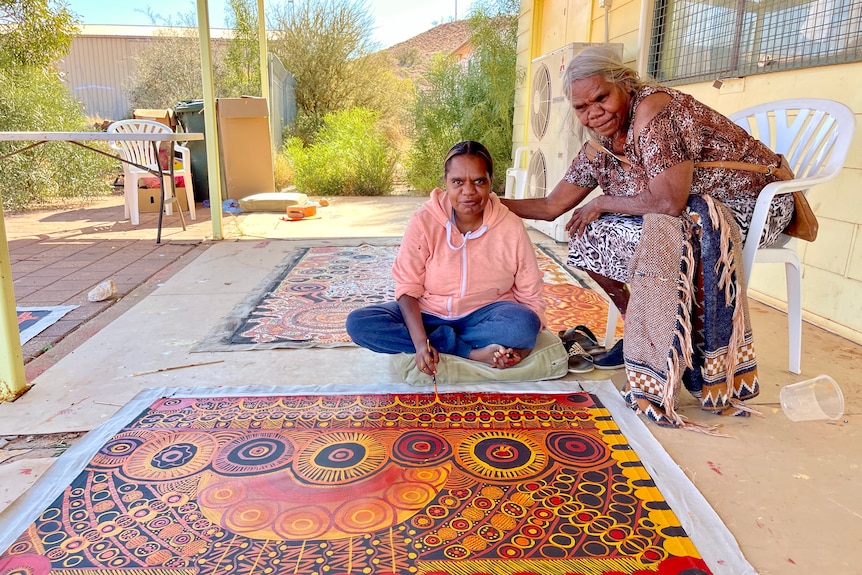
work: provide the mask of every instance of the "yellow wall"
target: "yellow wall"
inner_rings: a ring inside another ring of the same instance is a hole
[[[862,194],[862,92],[851,88],[862,75],[862,62],[759,75],[725,81],[721,89],[714,88],[711,82],[677,87],[719,111],[727,113],[758,103],[793,97],[812,97],[833,99],[844,103],[856,112],[857,122],[853,143],[842,174],[833,182],[814,188],[809,194],[809,200],[820,222],[819,238],[813,243],[799,242],[798,249],[803,265],[803,312],[805,319],[857,342],[862,341]],[[644,29],[651,21],[651,2],[636,0],[606,0],[611,4],[607,28],[605,24],[605,8],[589,0],[522,0],[519,28],[518,62],[531,78],[529,64],[532,59],[571,42],[620,42],[624,44],[624,60],[636,67],[648,47],[649,29]],[[783,266],[778,264],[758,264],[752,273],[751,295],[780,308],[785,307],[786,297]],[[525,126],[529,94],[526,80],[516,96],[514,146],[523,145],[527,137]]]

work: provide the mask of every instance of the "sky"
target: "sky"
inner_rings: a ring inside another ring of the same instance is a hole
[[[364,0],[371,10],[374,20],[373,39],[384,48],[403,41],[430,29],[436,24],[450,21],[456,14],[459,19],[467,17],[471,0]],[[119,0],[68,0],[68,9],[79,17],[83,24],[115,24],[148,26],[153,24],[147,14],[147,7],[153,14],[177,20],[176,14],[195,14],[196,4],[195,0],[145,0],[139,1]],[[211,28],[223,28],[226,0],[208,0]],[[289,0],[263,0],[266,7],[271,2],[285,3]]]

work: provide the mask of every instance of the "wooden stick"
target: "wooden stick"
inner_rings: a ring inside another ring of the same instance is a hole
[[[191,367],[201,366],[213,364],[220,363],[224,362],[224,360],[214,360],[214,361],[195,363],[168,367],[162,368],[141,372],[136,372],[131,375],[134,376],[139,376],[162,372],[186,368]]]

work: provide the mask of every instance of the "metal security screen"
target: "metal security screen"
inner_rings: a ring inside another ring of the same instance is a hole
[[[795,69],[862,60],[862,0],[816,0],[812,1],[788,0],[710,0],[699,2],[687,0],[656,0],[656,4],[649,59],[650,73],[659,81],[670,84],[749,75],[780,70]]]

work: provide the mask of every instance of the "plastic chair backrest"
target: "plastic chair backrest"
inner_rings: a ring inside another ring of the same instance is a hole
[[[124,158],[135,163],[156,168],[159,164],[154,152],[152,142],[142,141],[112,141],[108,145],[122,153]],[[156,121],[139,119],[117,121],[110,124],[107,130],[108,133],[173,133],[170,128]]]
[[[731,114],[728,117],[775,152],[783,154],[787,159],[797,178],[822,176],[830,178],[836,176],[842,168],[850,146],[855,120],[853,112],[846,105],[831,100],[810,98],[806,99],[789,99],[756,105]]]
[[[759,249],[758,245],[768,214],[769,206],[776,188],[780,188],[785,192],[799,190],[805,192],[814,185],[825,183],[834,178],[840,173],[848,153],[855,124],[855,115],[846,105],[831,100],[810,99],[789,99],[766,103],[744,109],[727,116],[733,121],[773,150],[784,155],[795,174],[795,178],[789,182],[768,184],[758,200],[743,251],[744,266],[746,278],[750,277],[757,250],[795,249],[786,246],[791,238],[782,234],[772,246]],[[788,185],[794,187],[788,191]]]

